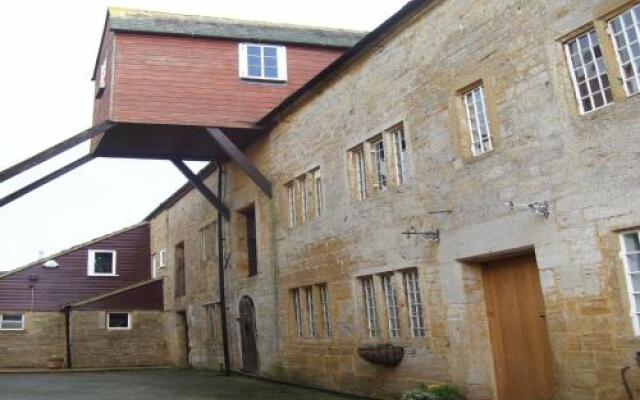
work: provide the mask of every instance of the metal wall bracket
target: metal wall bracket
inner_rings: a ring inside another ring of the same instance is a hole
[[[402,234],[406,236],[407,239],[411,237],[412,236],[421,236],[428,240],[438,243],[440,242],[440,233],[439,229],[432,231],[418,232],[415,227],[412,226],[410,229],[402,233]]]

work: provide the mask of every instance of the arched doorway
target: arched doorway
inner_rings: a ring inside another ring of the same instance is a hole
[[[256,323],[254,303],[250,297],[245,296],[240,300],[239,311],[240,317],[239,317],[242,352],[242,370],[249,372],[254,372],[258,370],[258,357],[256,339]]]

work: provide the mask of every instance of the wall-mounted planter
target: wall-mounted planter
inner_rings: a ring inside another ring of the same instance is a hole
[[[360,357],[369,362],[374,364],[386,366],[397,366],[402,361],[404,354],[404,347],[387,344],[382,344],[380,345],[375,345],[358,348],[358,353]]]

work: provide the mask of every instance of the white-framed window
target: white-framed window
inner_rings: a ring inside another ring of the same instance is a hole
[[[159,268],[163,268],[166,267],[166,251],[165,249],[161,249],[157,254],[158,254],[158,264]]]
[[[117,251],[113,250],[88,250],[88,276],[116,276],[117,260]]]
[[[131,329],[131,314],[127,312],[108,312],[106,318],[107,319],[106,324],[108,330],[127,330]]]
[[[604,58],[595,29],[593,29],[588,32],[579,36],[565,45],[565,49],[570,67],[571,76],[577,101],[579,106],[580,112],[584,114],[597,110],[613,103],[613,97],[607,72]]]
[[[394,154],[396,166],[397,182],[400,186],[408,182],[408,178],[407,145],[404,130],[402,126],[399,126],[390,132],[394,149]]]
[[[239,57],[240,77],[246,79],[268,80],[275,81],[287,81],[287,58],[285,46],[247,43],[239,44]]]
[[[323,206],[323,199],[322,180],[320,170],[321,169],[317,168],[311,172],[313,179],[313,183],[315,203],[315,212],[317,218],[321,215]]]
[[[301,215],[302,223],[305,223],[308,219],[308,191],[306,174],[298,178],[298,183],[300,188],[301,202]]]
[[[610,21],[609,24],[609,32],[613,41],[621,71],[621,75],[627,96],[629,96],[640,93],[640,3]]]
[[[303,337],[303,329],[302,312],[300,298],[300,289],[294,289],[290,292],[292,293],[293,307],[295,322],[295,332],[298,337]]]
[[[630,313],[633,328],[635,336],[640,336],[640,231],[634,231],[621,234],[621,238],[622,256],[626,279],[628,293],[630,304]]]
[[[328,293],[328,289],[326,284],[321,284],[323,285],[318,285],[320,295],[320,299],[322,308],[323,320],[324,333],[325,337],[331,337],[332,332],[331,327],[331,321],[330,314]]]
[[[379,138],[371,143],[373,162],[375,168],[376,178],[376,182],[374,185],[377,191],[380,192],[387,190],[387,177],[386,158],[385,154],[384,141],[382,137]]]
[[[99,89],[105,89],[106,87],[107,64],[107,58],[105,57],[100,67],[99,85]]]
[[[377,311],[374,286],[374,277],[365,277],[361,279],[363,291],[363,295],[365,310],[367,325],[367,330],[369,337],[374,338],[379,336],[380,332],[377,316]]]
[[[357,201],[363,201],[366,197],[366,173],[364,151],[363,147],[360,147],[351,151],[353,165],[354,177],[355,195]]]
[[[296,193],[295,182],[290,182],[287,186],[288,203],[289,211],[289,227],[295,227],[297,223],[296,208]]]
[[[403,276],[405,285],[405,292],[409,308],[409,317],[412,336],[417,337],[421,337],[425,336],[425,327],[420,287],[419,282],[419,278],[417,270],[403,272]]]
[[[200,238],[201,260],[205,262],[213,259],[216,253],[217,244],[216,241],[216,222],[212,222],[200,229]]]
[[[398,298],[393,274],[382,275],[383,290],[387,309],[388,328],[390,337],[400,337],[400,322],[398,300]]]
[[[151,257],[151,275],[152,279],[155,279],[157,277],[158,273],[157,268],[158,270],[158,259],[157,254],[153,254]]]
[[[491,131],[486,104],[484,90],[484,86],[480,85],[469,91],[464,94],[464,100],[467,116],[467,120],[471,137],[471,151],[474,156],[478,156],[492,150],[492,142]]]
[[[315,307],[313,295],[313,289],[314,288],[310,287],[305,288],[306,306],[306,310],[308,322],[309,336],[313,338],[317,337],[317,328],[315,311]]]
[[[5,331],[19,331],[24,330],[25,323],[25,319],[24,314],[18,313],[13,314],[8,313],[6,314],[0,314],[0,330]]]

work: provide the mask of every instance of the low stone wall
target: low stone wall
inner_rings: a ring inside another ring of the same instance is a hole
[[[48,358],[65,356],[65,336],[64,313],[60,312],[26,312],[25,317],[25,329],[20,331],[0,331],[0,368],[44,368]]]
[[[125,330],[107,330],[106,325],[105,311],[74,311],[71,316],[72,363],[74,368],[129,367],[163,366],[170,365],[169,348],[165,336],[165,313],[160,311],[133,311],[131,317],[131,329]]]

